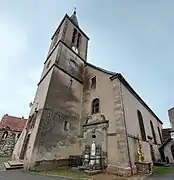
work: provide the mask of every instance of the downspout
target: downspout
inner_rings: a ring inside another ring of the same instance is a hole
[[[124,104],[122,90],[122,84],[120,80],[118,81],[120,81],[120,85],[121,99],[123,107],[123,111],[124,121],[125,128],[126,140],[128,153],[129,163],[131,171],[131,174],[133,177],[134,173],[133,175],[133,170],[130,154],[130,150],[129,146],[128,142],[129,144],[128,139],[128,135],[126,121],[125,113]]]

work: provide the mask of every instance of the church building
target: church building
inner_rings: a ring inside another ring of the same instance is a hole
[[[162,142],[161,130],[163,123],[135,91],[120,73],[111,72],[96,66],[87,62],[87,54],[89,38],[81,28],[76,15],[76,11],[70,16],[66,14],[53,35],[51,39],[51,44],[45,61],[44,66],[30,113],[29,118],[21,135],[15,146],[12,157],[14,161],[22,158],[25,170],[42,169],[68,165],[71,156],[83,156],[83,166],[96,168],[100,166],[104,167],[109,172],[127,176],[136,173],[136,164],[137,158],[138,142],[142,143],[143,161],[152,163],[160,159],[159,147]]]

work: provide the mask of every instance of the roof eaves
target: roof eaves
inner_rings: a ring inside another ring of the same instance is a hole
[[[103,69],[92,64],[86,62],[86,65],[91,66],[89,67],[95,68],[95,69],[105,73],[112,76],[117,74],[117,73]]]

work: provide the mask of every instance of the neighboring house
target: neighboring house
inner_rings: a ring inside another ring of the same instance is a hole
[[[172,128],[164,128],[163,130],[162,128],[162,133],[163,143],[166,141],[171,134],[172,130],[173,132]]]
[[[88,37],[81,29],[77,20],[75,11],[71,18],[66,14],[60,24],[53,36],[48,55],[44,63],[44,68],[40,79],[28,122],[22,133],[20,138],[15,147],[12,158],[15,160],[20,159],[24,159],[24,167],[26,170],[39,168],[41,169],[56,166],[68,165],[70,156],[81,155],[88,158],[84,162],[85,166],[92,166],[96,169],[99,164],[107,168],[107,171],[122,175],[129,175],[136,172],[135,162],[137,161],[138,139],[141,141],[144,157],[144,161],[152,163],[161,158],[158,150],[162,143],[162,137],[161,133],[162,125],[161,121],[130,85],[120,73],[111,72],[95,66],[87,62]],[[92,158],[100,158],[95,161]]]
[[[25,125],[26,121],[26,119],[12,116],[10,116],[7,114],[3,116],[0,122],[0,156],[11,156],[14,148],[15,144],[20,136],[21,133]]]
[[[167,128],[162,130],[163,142],[162,146],[160,148],[161,153],[163,158],[162,157],[163,161],[169,161],[170,163],[174,163],[174,141],[172,137],[174,125],[174,107],[168,110],[168,114],[171,125],[172,128]]]

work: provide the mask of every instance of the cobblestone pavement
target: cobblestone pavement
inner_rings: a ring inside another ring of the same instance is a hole
[[[41,175],[37,175],[37,174],[25,172],[22,170],[9,170],[7,172],[4,168],[3,163],[6,162],[12,158],[9,157],[0,157],[0,180],[68,180],[64,178],[53,177]]]
[[[174,173],[169,173],[171,174],[168,174],[164,176],[151,176],[144,179],[146,180],[174,180]]]
[[[39,175],[31,173],[24,172],[23,170],[16,170],[2,171],[1,169],[0,174],[0,180],[68,180],[64,178],[54,177],[47,176],[41,175]]]

